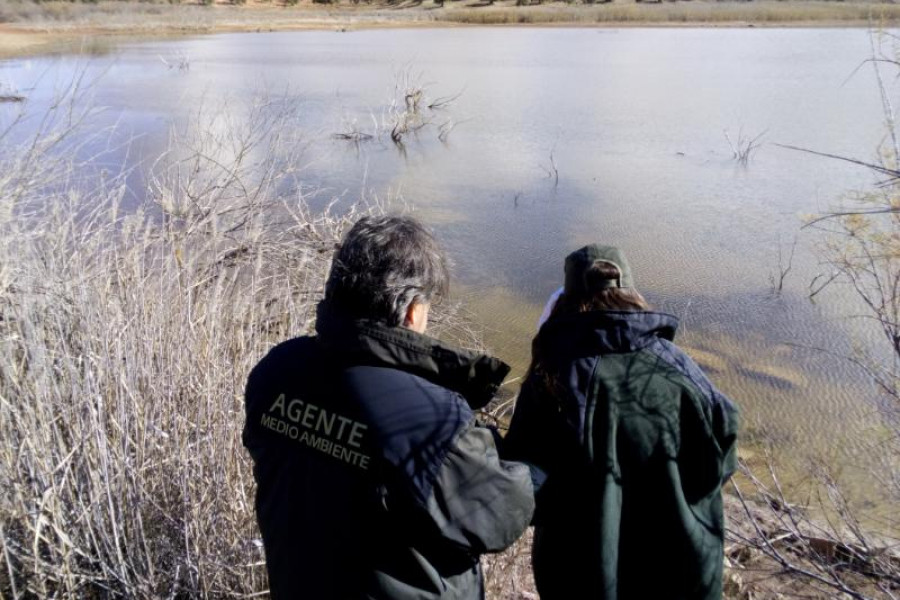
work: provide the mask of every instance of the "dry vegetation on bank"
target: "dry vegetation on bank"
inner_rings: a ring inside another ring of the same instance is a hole
[[[843,24],[866,25],[872,23],[894,23],[900,20],[900,6],[891,4],[879,4],[820,2],[707,2],[702,0],[691,2],[668,2],[660,4],[644,4],[620,2],[587,6],[558,5],[521,7],[513,5],[497,5],[478,8],[462,7],[437,14],[436,19],[440,21],[470,24],[500,25],[513,24],[572,24],[584,26],[601,25],[699,25],[713,26],[782,25]]]
[[[72,51],[83,47],[96,48],[96,40],[86,44],[85,36],[143,35],[148,36],[244,31],[327,29],[343,31],[356,28],[421,27],[472,25],[679,26],[687,25],[704,26],[891,25],[900,22],[900,5],[891,2],[826,0],[710,0],[642,2],[627,0],[568,2],[533,0],[386,0],[377,2],[294,0],[259,1],[203,0],[161,2],[130,0],[64,1],[6,0],[0,4],[0,57],[43,52]]]
[[[124,176],[105,181],[81,175],[91,165],[70,157],[86,146],[71,135],[84,117],[71,97],[51,113],[45,129],[24,146],[4,143],[0,184],[0,438],[0,532],[4,570],[0,590],[6,598],[238,596],[265,589],[264,568],[252,511],[253,479],[240,442],[243,381],[251,365],[275,340],[309,329],[331,248],[352,215],[311,214],[299,193],[281,197],[276,190],[289,182],[296,143],[290,112],[261,101],[237,122],[220,113],[196,133],[174,134],[172,147],[154,166],[145,205],[127,207],[130,197]]]
[[[737,1],[710,0],[642,2],[631,0],[580,1],[518,0],[413,0],[366,2],[339,1],[315,2],[308,0],[294,4],[255,2],[251,4],[220,2],[210,6],[195,2],[154,3],[123,0],[102,0],[91,2],[13,0],[0,6],[0,22],[51,28],[67,26],[111,30],[135,28],[150,31],[177,27],[197,31],[315,26],[345,22],[364,26],[425,24],[439,22],[475,23],[572,23],[576,24],[641,22],[646,23],[782,23],[811,22],[868,24],[896,20],[900,15],[900,8],[892,2],[827,0]],[[476,14],[493,15],[477,19]]]

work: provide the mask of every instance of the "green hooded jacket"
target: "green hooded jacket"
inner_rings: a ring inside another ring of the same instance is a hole
[[[542,599],[587,598],[610,600],[716,600],[721,597],[724,533],[722,487],[735,470],[738,410],[714,387],[694,362],[671,342],[678,322],[674,317],[656,312],[598,311],[551,318],[542,328],[534,344],[542,350],[544,375],[531,374],[524,383],[504,446],[504,458],[534,463],[547,472],[547,478],[536,499],[534,557],[535,577]]]

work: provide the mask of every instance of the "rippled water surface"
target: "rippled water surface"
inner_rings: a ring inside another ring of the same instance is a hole
[[[527,365],[529,343],[544,300],[561,282],[564,255],[590,241],[620,245],[630,254],[638,285],[656,306],[683,318],[680,340],[710,372],[714,380],[744,408],[749,428],[764,430],[795,449],[827,446],[847,458],[863,451],[864,432],[873,425],[873,390],[841,360],[810,348],[848,353],[854,337],[872,338],[847,316],[857,308],[839,289],[822,295],[816,305],[805,300],[807,285],[822,268],[811,250],[816,235],[802,234],[783,296],[772,295],[768,277],[778,269],[778,244],[788,253],[805,215],[822,210],[854,190],[869,188],[874,179],[858,167],[778,147],[778,143],[871,159],[883,137],[883,116],[871,68],[854,71],[871,53],[867,32],[854,29],[444,29],[241,34],[124,45],[104,56],[46,58],[9,62],[0,66],[0,81],[29,92],[33,108],[47,102],[57,88],[82,67],[97,81],[91,95],[105,110],[99,121],[117,124],[119,134],[140,136],[129,159],[137,163],[162,152],[169,127],[200,107],[247,100],[264,89],[299,103],[307,160],[302,178],[325,197],[358,198],[361,188],[402,195],[437,231],[455,264],[455,291],[483,324],[490,347],[520,374]],[[331,137],[354,128],[373,134],[393,95],[398,72],[423,81],[429,98],[462,93],[450,108],[432,113],[435,126],[451,119],[457,125],[443,143],[434,125],[408,137],[402,153],[387,136],[357,145]],[[734,161],[724,131],[733,139],[765,133],[760,148],[745,167]],[[187,58],[187,71],[165,65]]]

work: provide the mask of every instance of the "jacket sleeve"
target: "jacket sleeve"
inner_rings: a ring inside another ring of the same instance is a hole
[[[580,455],[575,432],[570,430],[554,399],[542,394],[532,378],[528,378],[521,388],[509,428],[501,448],[501,454],[505,459],[524,462],[531,468],[536,497],[536,506],[532,524],[541,525],[549,514],[555,511],[554,507],[561,498],[557,490],[572,462],[571,457]]]
[[[733,474],[737,466],[737,447],[736,440],[739,423],[738,411],[734,404],[712,387],[712,393],[689,393],[683,396],[678,423],[679,439],[677,457],[682,487],[689,502],[693,502],[712,493],[720,493],[722,487]]]
[[[507,434],[503,441],[501,450],[503,457],[509,460],[522,461],[536,466],[545,471],[551,471],[558,460],[559,438],[557,423],[560,419],[558,410],[551,406],[537,391],[533,380],[530,376],[521,388]]]
[[[722,482],[723,484],[733,475],[737,468],[737,436],[740,418],[736,405],[723,395],[719,394],[718,402],[713,406],[712,417],[713,432],[723,456],[722,471],[723,471]]]
[[[709,486],[723,485],[737,469],[737,447],[736,443],[739,426],[739,411],[736,405],[716,388],[699,367],[688,355],[671,344],[663,344],[662,348],[664,360],[674,366],[689,381],[686,385],[689,392],[683,404],[679,422],[682,455],[688,457],[687,465],[693,461],[706,464],[704,478]]]
[[[444,539],[477,553],[501,551],[513,543],[524,531],[530,522],[534,508],[534,494],[530,470],[527,465],[501,460],[491,431],[472,422],[461,430],[450,446],[434,479],[430,494],[425,499],[425,511]]]

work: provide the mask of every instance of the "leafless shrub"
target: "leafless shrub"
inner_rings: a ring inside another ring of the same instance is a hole
[[[432,101],[427,101],[427,85],[423,82],[423,74],[413,72],[412,68],[407,66],[396,74],[392,99],[382,120],[386,125],[384,129],[390,131],[390,138],[397,146],[402,146],[406,136],[434,125],[434,112],[447,109],[461,96],[462,92],[451,96],[440,97]],[[438,137],[442,142],[446,140],[453,128],[452,121],[448,120],[438,127]]]
[[[392,141],[396,144],[400,145],[406,135],[416,132],[432,124],[431,119],[423,116],[419,109],[421,90],[416,90],[415,92],[407,94],[404,98],[406,109],[396,114],[394,120],[390,135]]]
[[[185,72],[190,70],[190,65],[191,65],[189,57],[185,53],[180,53],[175,56],[167,60],[162,56],[159,56],[160,61],[170,70],[177,70],[181,72]]]
[[[771,288],[775,294],[781,294],[783,290],[785,281],[793,267],[793,262],[796,249],[799,239],[795,236],[787,254],[780,239],[778,245],[778,256],[777,273],[773,273],[769,276]]]
[[[740,472],[752,491],[749,496],[736,481],[732,484],[740,509],[731,519],[726,550],[727,562],[730,569],[768,572],[768,577],[786,577],[794,580],[791,584],[777,583],[775,589],[787,594],[791,588],[807,597],[845,597],[860,600],[895,599],[900,591],[900,540],[874,533],[862,523],[827,466],[823,462],[815,466],[817,484],[810,504],[798,505],[788,499],[778,477],[778,469],[767,450],[765,464],[765,482],[759,475],[760,468],[752,469],[742,462]],[[771,589],[771,580],[755,586],[748,577],[741,577],[733,572],[725,579],[733,597],[758,597],[762,590]]]
[[[748,136],[744,134],[743,128],[741,128],[738,133],[736,140],[732,140],[727,129],[723,131],[724,136],[731,150],[733,159],[743,165],[748,164],[751,157],[760,146],[760,140],[768,133],[765,131],[755,136]]]
[[[428,86],[423,80],[423,74],[413,71],[409,65],[395,72],[393,87],[387,103],[383,108],[379,116],[371,115],[372,127],[371,131],[364,131],[355,120],[342,126],[343,130],[333,135],[334,139],[349,141],[357,145],[363,142],[382,139],[388,137],[400,150],[404,150],[404,141],[407,136],[430,127],[436,127],[438,140],[446,142],[451,132],[459,123],[448,118],[439,125],[435,125],[435,112],[449,109],[462,93],[437,98],[433,100],[428,99],[427,90]]]
[[[873,189],[855,196],[854,202],[810,220],[806,227],[817,230],[824,272],[810,283],[810,297],[815,297],[826,288],[839,285],[857,299],[848,312],[881,333],[884,344],[859,343],[854,353],[842,357],[858,367],[879,392],[874,410],[882,425],[873,427],[862,442],[870,445],[872,460],[862,468],[866,476],[880,483],[872,488],[881,496],[862,509],[848,498],[848,486],[826,461],[817,461],[810,470],[810,499],[802,507],[791,503],[779,481],[779,471],[767,447],[764,475],[743,465],[741,472],[752,493],[746,496],[736,482],[735,490],[751,529],[735,535],[738,542],[767,558],[782,571],[806,583],[803,593],[861,599],[900,597],[900,541],[895,537],[900,528],[896,507],[900,501],[900,434],[896,425],[900,420],[900,240],[900,178],[896,177],[900,147],[892,104],[880,69],[885,65],[900,67],[893,59],[882,60],[873,35],[873,55],[877,60],[865,61],[874,68],[888,130],[886,148],[881,148],[876,162],[811,152],[865,166],[878,175],[887,177]],[[818,351],[834,355],[835,351],[823,348]],[[874,509],[886,505],[885,515]]]
[[[810,294],[814,296],[830,285],[839,285],[850,289],[859,302],[857,315],[876,326],[886,344],[873,350],[866,350],[862,344],[855,354],[846,358],[861,369],[879,389],[888,421],[895,426],[900,416],[900,179],[897,168],[900,157],[900,135],[892,101],[885,85],[882,69],[885,65],[900,70],[900,63],[893,58],[897,53],[897,38],[886,34],[878,43],[879,33],[871,36],[873,58],[863,63],[872,65],[880,95],[888,134],[875,162],[812,152],[863,166],[879,176],[887,176],[872,189],[858,194],[841,206],[809,220],[805,227],[816,230],[819,235],[821,255],[827,271],[812,281]],[[900,436],[895,436],[892,448],[894,458],[900,463]],[[900,502],[900,484],[894,483],[891,490]],[[891,482],[900,482],[896,464]],[[884,46],[891,41],[895,52],[888,54]]]

